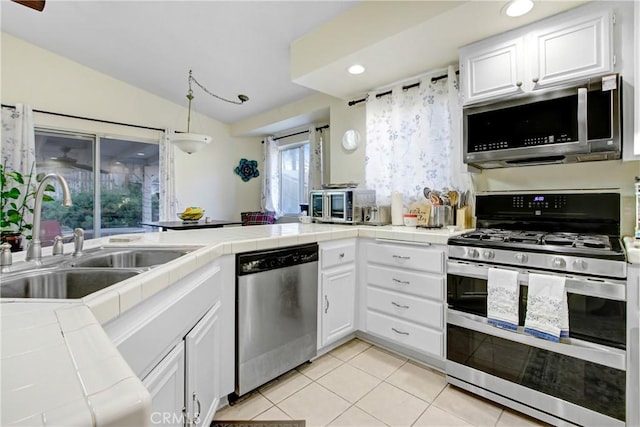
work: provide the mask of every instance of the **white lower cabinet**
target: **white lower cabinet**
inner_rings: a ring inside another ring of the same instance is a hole
[[[354,331],[355,327],[354,321],[355,317],[354,299],[355,297],[355,266],[351,265],[345,269],[333,271],[321,274],[322,313],[321,336],[321,344],[324,346]]]
[[[151,373],[143,380],[143,384],[150,393],[152,401],[151,410],[151,425],[176,426],[180,426],[184,425],[185,415],[183,411],[184,407],[185,387],[185,355],[183,343],[179,343],[173,349]]]
[[[208,426],[213,418],[221,398],[233,391],[234,331],[233,326],[222,328],[222,324],[233,325],[235,288],[232,257],[225,261],[217,261],[195,272],[163,291],[151,297],[110,324],[105,328],[125,359],[150,392],[152,400],[150,425],[195,427]]]
[[[220,326],[219,315],[220,303],[218,302],[198,323],[185,337],[186,360],[185,381],[187,419],[193,425],[209,425],[212,419],[220,398],[219,388],[220,368]]]
[[[355,310],[356,276],[355,253],[356,244],[354,239],[330,242],[320,245],[319,302],[318,307],[319,311],[318,320],[318,348],[322,348],[355,331]]]
[[[173,349],[144,379],[143,383],[150,392],[152,400],[151,423],[164,426],[191,426],[208,425],[212,419],[220,397],[218,384],[220,375],[220,331],[219,312],[220,304],[219,301]]]
[[[366,243],[366,262],[364,266],[363,295],[367,300],[359,302],[366,306],[364,313],[367,333],[383,338],[388,341],[412,349],[437,360],[444,360],[444,302],[446,247],[436,245],[404,244],[400,242],[385,242],[378,241]]]

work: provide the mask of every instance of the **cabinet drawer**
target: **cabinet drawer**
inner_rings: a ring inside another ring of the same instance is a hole
[[[439,273],[443,273],[445,256],[444,249],[427,247],[407,246],[388,244],[369,244],[367,252],[368,260],[370,262],[391,266],[411,269]]]
[[[444,277],[422,273],[409,271],[386,267],[371,265],[367,265],[367,283],[395,291],[412,294],[417,296],[426,297],[440,301],[443,301],[444,293]]]
[[[402,345],[416,349],[422,352],[431,354],[439,357],[443,357],[443,333],[421,326],[389,316],[367,310],[367,331],[385,338]]]
[[[423,299],[390,291],[369,287],[367,288],[367,307],[373,309],[410,321],[415,322],[438,329],[443,329],[443,312],[442,303],[438,303]]]
[[[322,269],[343,265],[354,261],[355,259],[356,248],[354,243],[350,243],[332,247],[334,246],[323,247],[320,249],[321,265]]]

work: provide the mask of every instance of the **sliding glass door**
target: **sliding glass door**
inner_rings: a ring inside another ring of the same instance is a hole
[[[157,144],[124,138],[102,137],[95,135],[36,129],[36,166],[38,173],[58,173],[66,179],[71,189],[73,206],[68,208],[62,207],[59,203],[49,202],[43,204],[41,237],[44,245],[51,244],[56,234],[69,235],[76,226],[85,229],[87,238],[99,237],[108,235],[146,231],[139,225],[141,221],[158,220],[158,210],[159,149]],[[60,193],[53,197],[60,201]]]

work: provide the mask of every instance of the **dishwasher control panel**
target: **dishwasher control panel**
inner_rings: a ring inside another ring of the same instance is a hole
[[[237,275],[243,275],[250,274],[312,262],[318,262],[318,245],[314,242],[313,244],[301,245],[274,249],[272,250],[265,250],[243,253],[237,255]]]

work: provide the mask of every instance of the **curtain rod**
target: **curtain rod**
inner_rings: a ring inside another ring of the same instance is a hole
[[[278,140],[283,139],[289,137],[300,135],[309,132],[309,130],[305,130],[299,132],[283,136],[278,137],[274,137],[274,140]],[[317,131],[329,128],[329,125],[323,125],[325,126],[316,127],[315,130]]]
[[[105,120],[86,117],[79,116],[53,112],[43,110],[33,109],[33,112],[46,114],[69,118],[79,119],[109,124],[113,124],[137,128],[157,131],[164,132],[164,129],[133,124]],[[15,109],[15,105],[0,104],[2,107],[11,108]],[[180,131],[175,133],[181,133]]]
[[[352,106],[362,102],[365,102],[368,98],[368,94],[365,98],[354,100],[348,102],[348,106]],[[431,78],[431,83],[434,83],[440,80],[447,78],[449,76],[446,74],[438,76]],[[402,86],[402,90],[405,91],[414,87],[420,86],[420,82],[418,82],[413,84]],[[391,94],[393,90],[389,90],[375,95],[377,99],[378,98]],[[460,72],[456,69],[455,73],[457,76]]]

